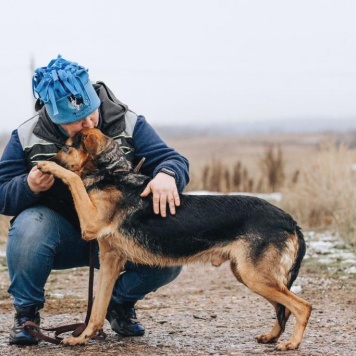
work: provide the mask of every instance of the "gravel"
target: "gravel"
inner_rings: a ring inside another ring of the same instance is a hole
[[[172,283],[147,296],[145,300],[138,302],[137,309],[138,317],[146,328],[146,336],[134,338],[121,338],[111,331],[108,322],[103,327],[108,336],[105,341],[91,341],[87,346],[67,347],[41,342],[38,346],[20,347],[8,345],[8,334],[13,322],[13,312],[11,300],[6,291],[8,284],[6,266],[3,262],[0,271],[0,355],[96,355],[101,354],[112,355],[213,355],[280,355],[281,352],[274,351],[274,345],[263,345],[255,342],[254,336],[270,329],[275,321],[274,311],[270,304],[237,282],[230,271],[229,264],[224,264],[218,268],[208,265],[195,265],[185,266],[180,276]],[[328,257],[328,249],[335,259],[335,248],[315,241],[332,242],[343,253],[353,253],[340,243],[339,237],[328,234],[323,235],[311,233],[306,235],[310,253],[307,257],[294,286],[294,292],[310,302],[314,307],[305,336],[299,350],[295,351],[288,351],[288,355],[348,355],[356,355],[356,275],[353,271],[353,256],[347,254],[348,264],[343,260],[336,260],[326,265],[318,260]],[[85,317],[87,292],[88,269],[82,268],[63,271],[53,271],[46,286],[47,303],[41,313],[41,322],[44,327],[56,326],[83,321]],[[281,340],[289,338],[294,326],[294,318],[291,316]]]

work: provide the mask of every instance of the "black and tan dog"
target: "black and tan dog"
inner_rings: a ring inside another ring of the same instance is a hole
[[[155,266],[165,266],[180,265],[195,262],[207,262],[217,266],[229,259],[235,278],[250,289],[268,300],[275,307],[277,319],[271,331],[255,338],[261,343],[277,342],[291,313],[296,317],[296,325],[290,340],[279,343],[276,348],[280,350],[296,349],[300,345],[311,311],[311,305],[289,291],[297,276],[305,251],[305,243],[300,229],[290,215],[261,199],[248,196],[205,196],[181,195],[181,204],[176,213],[163,218],[153,213],[152,200],[140,198],[140,194],[149,181],[149,177],[132,172],[131,166],[120,149],[119,145],[96,129],[86,129],[68,140],[65,147],[53,158],[58,164],[52,161],[39,162],[38,167],[42,172],[51,173],[69,186],[79,218],[83,240],[98,239],[100,251],[100,267],[96,295],[90,320],[87,327],[79,337],[70,337],[63,340],[64,345],[86,344],[104,324],[106,312],[114,284],[127,261]]]

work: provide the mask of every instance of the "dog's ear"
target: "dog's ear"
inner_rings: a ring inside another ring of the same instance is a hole
[[[91,155],[95,155],[98,151],[98,150],[100,143],[96,135],[94,134],[88,133],[90,134],[83,134],[82,137],[82,141],[85,148],[87,152]]]

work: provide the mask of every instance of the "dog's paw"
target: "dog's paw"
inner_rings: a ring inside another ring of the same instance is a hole
[[[40,171],[44,173],[53,173],[59,166],[57,163],[49,161],[39,161],[38,163],[37,161],[37,166]]]
[[[277,342],[278,338],[279,337],[274,336],[270,333],[268,334],[263,334],[255,336],[255,338],[259,344],[272,344]]]
[[[78,337],[69,337],[65,338],[61,341],[61,345],[62,344],[66,346],[69,346],[84,345],[88,343],[89,342],[89,338],[87,339],[80,336]]]
[[[258,343],[268,344],[266,343],[276,343],[278,339],[278,337],[273,336],[270,334],[260,334],[262,335],[254,336]]]
[[[65,184],[69,184],[70,179],[77,176],[75,173],[61,166],[54,162],[50,161],[39,161],[37,164],[38,169],[42,172],[45,173],[53,174],[56,178],[61,179]]]
[[[299,343],[291,342],[293,341],[287,340],[289,341],[284,341],[278,344],[275,348],[276,351],[282,351],[293,350],[298,349],[299,345]]]

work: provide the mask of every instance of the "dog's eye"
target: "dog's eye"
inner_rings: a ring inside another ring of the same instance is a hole
[[[62,151],[66,153],[68,153],[69,149],[71,146],[67,145],[65,145],[62,147]]]

